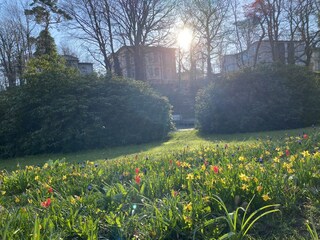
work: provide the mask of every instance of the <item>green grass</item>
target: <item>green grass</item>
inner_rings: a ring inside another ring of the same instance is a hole
[[[174,240],[215,239],[222,237],[229,239],[265,239],[309,239],[320,232],[320,163],[320,131],[318,127],[297,130],[227,135],[214,135],[200,136],[196,130],[173,132],[167,141],[141,145],[121,147],[67,154],[39,156],[7,160],[7,168],[13,170],[19,161],[21,167],[14,171],[0,171],[0,239],[37,239],[120,239],[124,240],[135,239],[147,240],[152,239]],[[47,160],[65,158],[64,162]],[[31,164],[44,165],[38,167]]]
[[[149,143],[145,144],[124,146],[93,150],[76,152],[77,153],[54,154],[50,154],[31,156],[0,160],[0,170],[5,169],[9,171],[15,170],[18,166],[22,168],[28,165],[38,165],[42,166],[45,163],[51,160],[65,160],[66,162],[75,163],[86,161],[94,161],[94,162],[108,159],[109,160],[121,158],[124,156],[129,156],[138,154],[144,156],[155,157],[162,154],[164,152],[168,152],[180,150],[187,146],[196,147],[209,144],[232,145],[244,145],[253,143],[257,139],[267,140],[270,136],[274,140],[279,140],[286,136],[300,135],[304,133],[309,133],[313,131],[312,127],[300,129],[264,132],[252,133],[232,134],[200,135],[197,130],[189,130],[179,131],[171,133],[167,141]]]

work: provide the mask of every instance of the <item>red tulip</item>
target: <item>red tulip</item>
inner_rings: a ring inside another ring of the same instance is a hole
[[[213,170],[215,174],[219,173],[219,167],[215,165],[216,166],[212,166],[212,170]]]
[[[290,151],[287,149],[285,150],[286,156],[289,156],[290,155]]]
[[[43,202],[41,202],[41,206],[45,208],[48,208],[49,207],[51,203],[51,199],[49,198],[47,198],[47,200]]]
[[[141,181],[141,179],[139,175],[138,174],[135,178],[135,182],[139,185]]]

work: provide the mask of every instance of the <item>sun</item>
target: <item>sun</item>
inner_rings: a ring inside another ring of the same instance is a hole
[[[184,50],[184,51],[188,51],[190,48],[192,41],[193,36],[192,31],[188,28],[183,28],[178,34],[177,38],[177,42],[180,48]]]

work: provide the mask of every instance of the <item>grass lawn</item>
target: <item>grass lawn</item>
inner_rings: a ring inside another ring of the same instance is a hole
[[[1,160],[1,168],[6,170],[0,171],[0,239],[113,239],[117,240],[142,239],[250,239],[318,239],[316,235],[320,228],[320,127],[282,131],[228,135],[218,135],[200,136],[196,130],[178,131],[171,134],[167,141],[131,146],[112,148],[67,154],[34,156],[5,160]]]
[[[197,147],[208,144],[233,145],[242,145],[251,144],[258,139],[265,141],[269,140],[270,136],[274,142],[282,139],[287,136],[295,136],[313,132],[313,128],[304,128],[300,129],[266,132],[223,135],[218,134],[216,135],[211,135],[201,136],[197,130],[193,130],[187,129],[171,133],[169,138],[167,141],[150,143],[138,145],[123,146],[79,152],[75,153],[55,154],[48,154],[42,155],[21,157],[17,158],[0,160],[0,170],[5,169],[9,171],[17,169],[17,165],[23,168],[28,165],[37,165],[41,166],[50,160],[58,160],[56,159],[64,160],[71,163],[77,163],[85,161],[94,161],[94,162],[108,159],[108,160],[121,158],[124,156],[130,156],[138,154],[144,156],[153,156],[162,155],[164,152],[180,150],[187,146]]]

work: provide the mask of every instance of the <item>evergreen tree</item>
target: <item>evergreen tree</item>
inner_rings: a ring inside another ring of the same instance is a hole
[[[61,19],[70,20],[71,18],[68,14],[58,7],[58,1],[56,0],[33,0],[33,1],[30,5],[31,9],[25,9],[25,14],[27,15],[34,16],[35,20],[38,24],[44,24],[44,29],[48,31],[50,23],[51,24],[59,23],[63,20]]]
[[[38,57],[44,55],[48,55],[52,57],[57,57],[57,51],[56,47],[55,42],[49,31],[50,30],[44,29],[46,30],[42,30],[36,40],[36,50],[34,54],[35,57]]]

